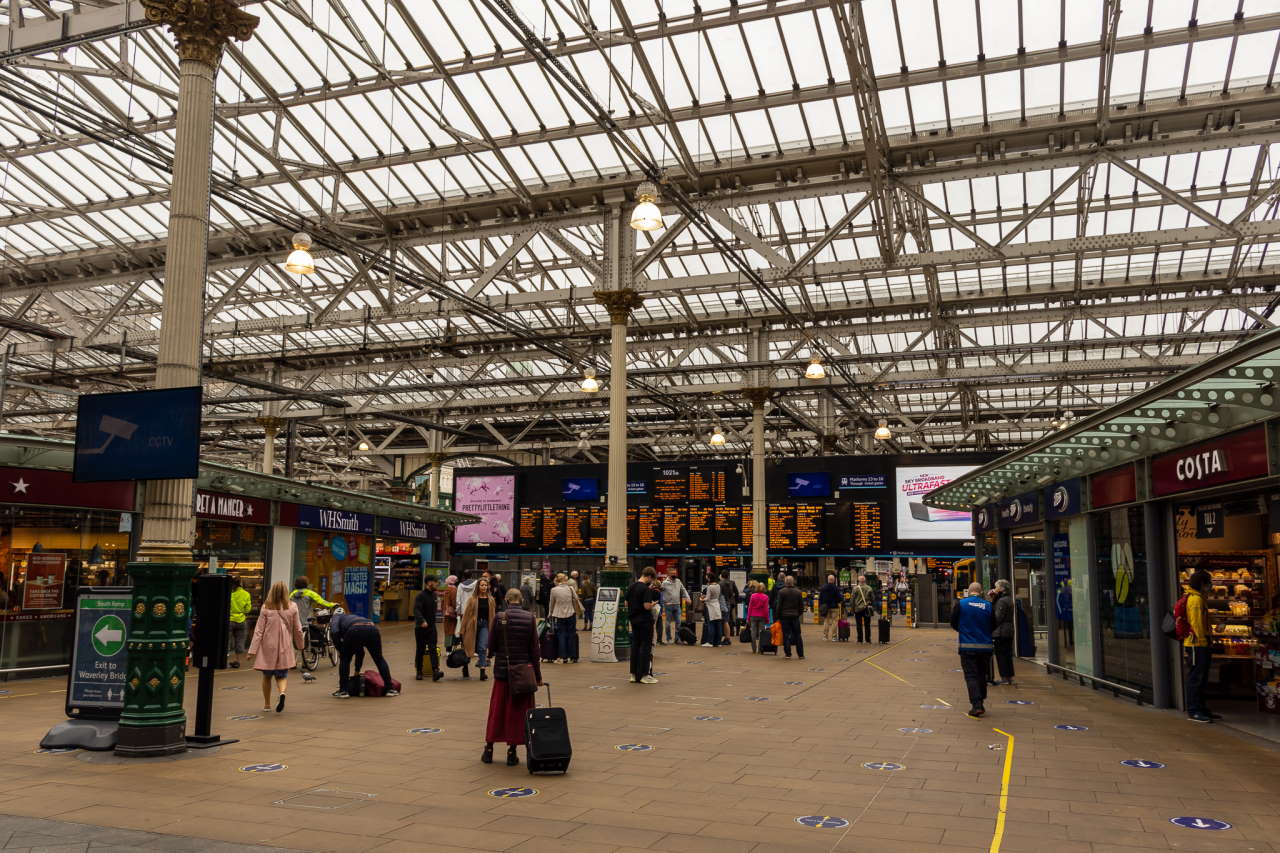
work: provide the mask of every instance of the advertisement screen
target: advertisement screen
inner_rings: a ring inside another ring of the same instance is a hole
[[[599,480],[595,478],[563,478],[562,483],[562,496],[565,501],[593,501],[599,499]]]
[[[922,501],[927,494],[949,483],[978,466],[938,466],[897,467],[895,482],[898,539],[903,540],[963,540],[972,536],[970,513],[926,507]]]
[[[788,475],[788,496],[792,498],[821,497],[830,497],[832,493],[830,475],[824,471],[814,473],[797,473]]]
[[[515,491],[515,475],[494,475],[476,476],[458,475],[455,482],[455,509],[459,512],[480,516],[481,522],[457,527],[454,542],[465,543],[508,544],[513,542]]]

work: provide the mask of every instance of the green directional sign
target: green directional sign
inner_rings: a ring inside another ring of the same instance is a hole
[[[123,621],[117,615],[109,614],[103,616],[96,621],[91,633],[94,650],[103,657],[112,657],[123,649],[125,642],[126,627]]]

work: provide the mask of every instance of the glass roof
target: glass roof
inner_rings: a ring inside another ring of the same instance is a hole
[[[1280,94],[1274,88],[1280,2],[928,2],[519,0],[514,21],[492,0],[265,0],[244,6],[261,19],[252,39],[228,46],[217,74],[205,336],[208,454],[243,465],[258,457],[264,414],[295,423],[303,463],[317,479],[381,481],[424,452],[528,452],[571,461],[601,454],[608,395],[579,392],[581,369],[592,365],[607,382],[609,315],[592,297],[606,270],[606,219],[628,209],[649,165],[662,171],[666,229],[636,235],[634,285],[647,297],[629,326],[630,452],[655,459],[705,454],[712,426],[730,427],[729,453],[741,454],[750,440],[744,386],[770,384],[769,452],[1007,450],[1035,441],[1061,421],[1088,417],[1273,326]],[[63,436],[75,423],[69,393],[148,386],[158,343],[178,86],[178,61],[167,31],[124,21],[125,4],[21,0],[0,5],[0,24],[13,28],[0,79],[0,325],[14,387],[3,397],[3,427]],[[121,23],[72,44],[24,46],[44,22],[89,13]],[[301,277],[283,271],[291,233],[302,228],[317,238],[317,273]],[[812,354],[828,363],[827,381],[800,378]],[[896,432],[889,446],[869,437],[882,417]]]

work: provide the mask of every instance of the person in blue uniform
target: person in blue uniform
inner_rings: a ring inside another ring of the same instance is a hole
[[[984,703],[987,693],[987,678],[994,647],[992,634],[994,626],[993,605],[983,596],[981,583],[972,583],[968,588],[966,597],[957,601],[953,608],[950,621],[952,628],[958,632],[959,653],[971,707],[967,714],[971,717],[982,717],[985,713]]]

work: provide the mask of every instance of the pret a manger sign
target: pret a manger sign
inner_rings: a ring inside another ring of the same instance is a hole
[[[1266,427],[1258,426],[1209,441],[1203,442],[1153,458],[1151,465],[1152,491],[1154,495],[1161,496],[1206,488],[1264,476],[1268,473]]]

